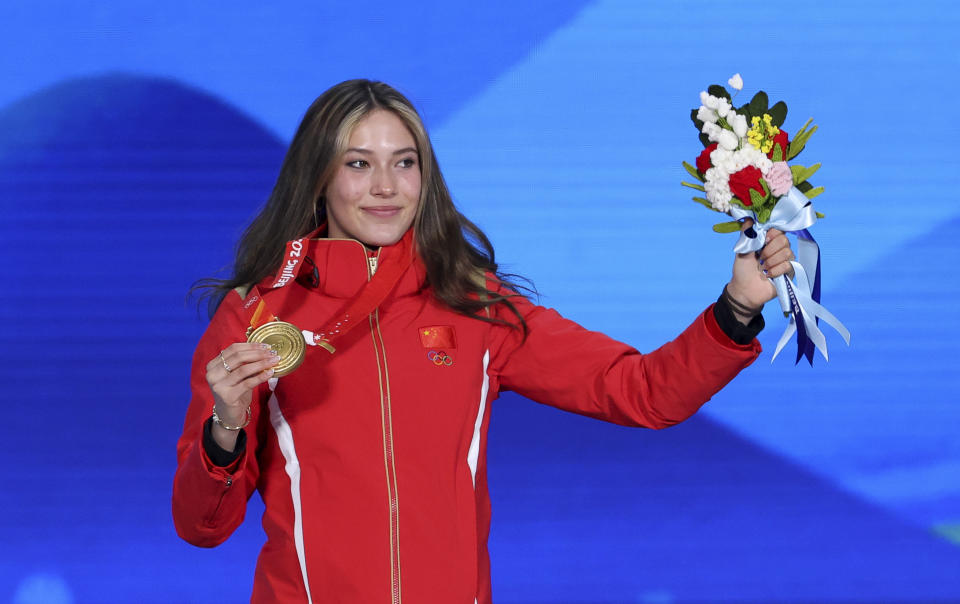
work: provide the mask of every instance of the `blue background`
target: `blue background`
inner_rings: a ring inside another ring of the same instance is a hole
[[[285,146],[307,105],[325,88],[351,76],[384,79],[407,93],[422,111],[456,201],[490,236],[505,267],[534,279],[546,305],[648,351],[674,335],[715,298],[728,276],[733,238],[710,232],[717,217],[690,201],[680,160],[692,161],[701,148],[687,116],[705,85],[743,73],[746,95],[762,88],[791,107],[785,128],[792,133],[810,116],[821,126],[799,160],[824,166],[813,180],[828,191],[815,204],[828,216],[813,229],[823,251],[825,304],[853,331],[850,349],[827,328],[832,361],[794,367],[788,356],[769,362],[784,321],[769,307],[762,357],[691,421],[664,432],[631,430],[561,413],[506,394],[495,404],[490,435],[493,585],[496,602],[960,602],[960,420],[956,382],[958,226],[956,152],[960,12],[952,2],[680,2],[497,0],[463,9],[447,2],[298,3],[13,2],[0,5],[0,375],[5,413],[0,429],[0,602],[233,602],[248,599],[256,553],[263,539],[256,496],[243,528],[217,550],[199,550],[176,538],[168,509],[176,443],[188,397],[187,366],[206,320],[183,300],[190,283],[228,264],[232,245],[271,189]]]

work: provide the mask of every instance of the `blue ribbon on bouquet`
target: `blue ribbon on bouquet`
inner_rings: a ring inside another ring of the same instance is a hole
[[[820,318],[835,329],[849,346],[850,333],[840,321],[820,304],[821,294],[821,275],[819,246],[807,229],[816,222],[816,213],[809,199],[797,187],[791,187],[788,193],[780,198],[775,205],[767,222],[761,224],[753,211],[734,206],[728,212],[736,221],[750,217],[755,223],[742,233],[733,251],[740,254],[759,251],[765,245],[767,229],[774,228],[797,235],[797,261],[790,262],[795,272],[793,281],[785,275],[772,279],[784,314],[790,317],[789,323],[778,343],[771,360],[775,359],[793,335],[797,335],[797,354],[795,364],[802,358],[806,357],[809,363],[813,363],[814,349],[820,350],[825,359],[829,360],[825,338],[818,326]]]

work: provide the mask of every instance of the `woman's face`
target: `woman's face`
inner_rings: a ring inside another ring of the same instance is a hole
[[[390,111],[375,110],[359,121],[351,133],[346,152],[339,158],[339,165],[325,191],[329,238],[353,238],[370,247],[390,245],[397,242],[411,226],[418,208],[421,186],[421,177],[417,146],[414,138],[400,118]]]

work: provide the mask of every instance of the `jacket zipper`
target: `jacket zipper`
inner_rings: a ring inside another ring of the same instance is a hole
[[[376,332],[375,341],[380,378],[382,382],[381,391],[381,405],[383,428],[385,467],[387,475],[390,522],[391,568],[391,604],[401,604],[401,596],[399,529],[399,513],[398,492],[393,441],[391,397],[390,398],[389,377],[382,337],[380,332],[378,311],[374,311],[370,321]]]
[[[379,325],[379,311],[375,309],[369,318],[380,383],[381,411],[385,469],[388,493],[390,559],[391,575],[391,604],[401,604],[401,587],[399,533],[399,514],[398,491],[394,455],[391,400],[389,382],[389,375],[382,335]],[[368,279],[372,278],[376,270],[382,248],[380,248],[375,256],[368,256]]]

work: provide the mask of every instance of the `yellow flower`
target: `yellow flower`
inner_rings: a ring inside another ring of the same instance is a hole
[[[772,124],[772,117],[766,113],[762,116],[762,120],[759,116],[753,116],[751,120],[751,127],[747,134],[748,142],[756,148],[764,153],[768,153],[773,145],[773,139],[779,132],[779,128]]]

